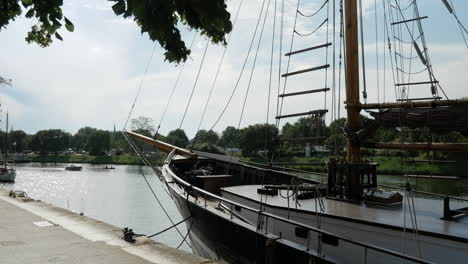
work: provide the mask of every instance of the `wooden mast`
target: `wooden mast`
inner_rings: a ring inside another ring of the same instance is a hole
[[[359,89],[359,67],[358,36],[358,23],[357,0],[345,0],[345,54],[346,62],[345,60],[346,78],[346,96],[348,127],[350,133],[354,133],[358,131],[361,123],[360,120],[360,114]],[[360,146],[352,142],[348,136],[347,147],[347,160],[350,162],[360,162]]]

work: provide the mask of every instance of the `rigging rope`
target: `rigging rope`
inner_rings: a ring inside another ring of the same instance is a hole
[[[290,54],[292,51],[294,41],[295,31],[297,23],[298,13],[297,11],[299,10],[300,2],[302,0],[298,0],[297,2],[296,13],[294,21],[293,32],[292,31],[291,42],[289,52]],[[277,111],[277,116],[281,115],[284,102],[284,97],[281,97],[281,102],[279,107],[279,111]],[[286,90],[286,86],[288,78],[288,76],[286,76],[283,83],[283,89],[282,93],[284,94]],[[291,56],[288,56],[288,59],[286,67],[286,72],[289,72],[289,68],[291,59]],[[280,128],[280,119],[277,119],[276,122],[276,127]]]
[[[194,134],[197,134],[199,130],[200,131],[206,112],[208,106],[210,102],[211,97],[217,82],[219,73],[225,57],[228,46],[229,46],[233,31],[229,34],[229,35],[225,49],[223,51],[221,59],[218,65],[218,67],[211,87],[207,101],[206,101],[204,109],[198,126],[197,133]],[[237,22],[238,16],[240,12],[243,2],[243,0],[240,0],[239,6],[236,13],[233,23],[233,29],[234,29]],[[192,146],[195,145],[195,141],[192,145]],[[196,137],[195,140],[197,139]]]
[[[313,34],[319,30],[324,24],[328,22],[328,18],[326,19],[315,29],[313,31],[309,33],[300,33],[296,30],[294,30],[294,33],[298,35],[303,37],[312,35]]]
[[[450,5],[447,1],[448,0],[442,0],[444,4],[450,13],[453,15],[457,22],[462,36],[466,46],[468,49],[468,42],[465,35],[468,34],[468,30],[466,28],[460,20],[457,15],[453,4],[451,0],[448,1],[450,1]]]
[[[133,111],[136,103],[141,91],[142,86],[146,76],[148,70],[152,60],[155,50],[157,44],[155,43],[154,43],[150,58],[149,59],[146,66],[144,73],[138,87],[137,92],[134,99],[133,103],[131,107],[128,115],[124,125],[123,130],[126,130],[127,125]]]
[[[227,102],[223,108],[222,112],[220,114],[217,119],[211,127],[210,130],[213,130],[216,126],[224,114],[228,107],[238,87],[248,60],[258,29],[258,26],[260,22],[264,7],[265,1],[266,0],[263,0],[261,10],[258,17],[253,36],[252,37],[249,48],[239,75],[233,90]]]
[[[329,1],[330,0],[325,0],[321,7],[315,12],[309,15],[307,15],[303,13],[299,10],[296,11],[301,15],[301,16],[310,18],[311,17],[312,17],[319,13]]]
[[[207,50],[207,49],[209,45],[209,40],[207,40],[206,43],[202,58],[198,71],[193,87],[190,95],[189,100],[186,106],[181,122],[180,121],[179,130],[182,126],[184,121],[189,107],[194,94],[194,92],[196,88],[201,71],[201,70],[203,66]]]
[[[251,84],[252,79],[255,68],[259,50],[265,26],[270,4],[270,0],[268,0],[267,6],[264,18],[263,23],[258,41],[257,48],[256,53],[255,51],[254,59],[251,72],[249,79],[247,88],[243,103],[239,121],[237,129],[240,129],[241,124],[243,117],[244,112],[248,96],[250,90]]]
[[[149,182],[145,174],[142,169],[142,166],[138,166],[139,170],[152,194],[155,199],[162,210],[176,230],[183,239],[184,237],[181,232],[177,227],[160,200],[156,194],[156,193]],[[122,133],[122,134],[126,140],[135,152],[140,158],[146,166],[148,166],[154,169],[151,165],[145,158],[145,157],[137,147],[128,137],[126,134]],[[183,242],[185,241],[185,242],[191,249],[191,245],[188,242],[187,243],[184,238]]]
[[[167,112],[168,108],[169,105],[173,97],[175,91],[181,78],[182,73],[184,69],[186,62],[187,61],[184,61],[179,71],[178,76],[171,91],[170,96],[166,104],[162,115],[155,134],[157,137],[160,128]],[[198,34],[199,33],[195,32],[194,36],[191,42],[189,49],[191,50],[194,43]]]
[[[362,0],[359,0],[359,16],[361,32],[360,36],[361,38],[361,54],[362,64],[363,84],[363,92],[362,92],[365,103],[367,100],[367,94],[366,75],[365,59],[364,44],[364,34],[363,21],[363,17]]]
[[[374,9],[375,29],[375,36],[376,56],[376,66],[377,72],[376,76],[377,90],[377,102],[380,103],[380,92],[379,67],[379,57],[378,38],[378,32],[377,5],[377,0],[375,0],[374,3]]]

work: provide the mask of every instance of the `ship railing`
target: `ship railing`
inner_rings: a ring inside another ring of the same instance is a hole
[[[172,178],[177,184],[182,185],[187,194],[186,199],[188,199],[189,194],[198,200],[198,196],[203,197],[205,201],[203,206],[207,206],[207,200],[215,200],[221,204],[222,202],[227,203],[230,210],[230,218],[232,221],[234,217],[238,217],[233,213],[234,208],[241,208],[249,211],[259,216],[265,217],[266,226],[264,232],[268,234],[268,220],[272,219],[298,227],[323,235],[334,238],[340,241],[346,242],[353,245],[361,247],[364,252],[364,263],[367,263],[367,258],[369,250],[371,250],[385,255],[389,255],[402,260],[409,261],[413,263],[419,263],[428,264],[433,262],[401,253],[396,251],[348,238],[342,236],[319,228],[308,225],[289,219],[253,208],[230,200],[219,196],[192,185],[179,177],[169,169],[165,170],[170,173]],[[308,247],[307,251],[311,249]],[[270,233],[275,236],[277,235]]]

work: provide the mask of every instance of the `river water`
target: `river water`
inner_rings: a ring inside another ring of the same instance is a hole
[[[121,228],[126,227],[133,228],[136,233],[145,234],[153,234],[170,226],[170,222],[157,203],[144,179],[138,166],[117,165],[111,170],[103,169],[103,165],[80,164],[84,167],[82,171],[67,171],[63,168],[69,164],[39,163],[27,163],[25,164],[17,164],[17,177],[15,183],[0,183],[0,187],[8,190],[12,189],[25,191],[31,197],[94,218]],[[468,198],[468,178],[454,180],[426,179],[411,179],[412,189]],[[179,222],[181,218],[173,202],[157,178],[149,168],[141,168],[155,192],[174,222]],[[154,238],[155,240],[176,248],[182,240],[176,230],[172,229]],[[380,184],[393,185],[403,187],[405,182],[403,178],[399,176],[381,175],[378,180]],[[185,224],[179,225],[182,235],[186,234]],[[181,249],[188,250],[184,243]]]
[[[103,169],[104,165],[79,164],[83,167],[82,171],[68,171],[63,168],[69,164],[39,163],[16,164],[17,174],[15,183],[0,183],[0,187],[8,190],[12,189],[25,191],[31,197],[90,217],[122,228],[127,227],[133,228],[135,233],[144,234],[153,234],[170,226],[170,222],[157,203],[144,179],[138,166],[116,165],[114,169]],[[174,222],[179,222],[181,218],[175,206],[157,178],[149,168],[142,168],[157,196],[165,207]],[[182,240],[176,230],[172,229],[152,239],[176,248]],[[181,224],[179,229],[184,236],[186,232],[185,224]],[[182,249],[189,250],[184,243]]]

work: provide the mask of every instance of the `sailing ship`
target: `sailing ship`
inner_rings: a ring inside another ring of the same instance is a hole
[[[6,126],[4,142],[4,159],[1,165],[0,166],[0,182],[14,182],[16,178],[16,171],[13,166],[13,161],[9,161],[8,158],[8,112],[6,115]]]
[[[427,50],[418,46],[416,39],[412,39],[413,50],[426,67],[430,80],[426,82],[410,83],[394,83],[399,87],[408,87],[412,85],[429,85],[433,96],[425,99],[412,99],[407,96],[396,103],[361,103],[359,90],[358,0],[345,0],[343,20],[346,82],[347,140],[345,159],[331,158],[328,164],[328,177],[325,183],[282,170],[270,164],[254,164],[231,157],[181,148],[129,131],[123,132],[129,143],[147,166],[152,167],[166,187],[186,224],[192,248],[199,255],[226,263],[445,263],[466,263],[468,256],[468,208],[466,199],[426,193],[422,196],[417,196],[409,181],[402,192],[379,190],[376,164],[361,159],[361,148],[394,149],[436,151],[468,151],[468,144],[430,143],[373,143],[366,140],[369,134],[378,127],[427,127],[437,132],[458,130],[465,134],[468,130],[465,122],[468,100],[443,100],[438,96],[437,83],[428,60]],[[151,161],[143,146],[150,146],[168,154],[160,169]],[[315,110],[304,113],[279,115],[277,119],[301,116],[323,117],[327,110]],[[373,110],[374,123],[366,127],[360,121],[360,112],[364,110]],[[416,11],[417,17],[391,23],[405,27],[409,23],[419,23],[423,18]],[[288,56],[330,46],[326,44],[288,53]],[[283,97],[322,92],[321,89],[279,95]],[[326,68],[325,66],[287,73],[283,77]],[[435,122],[428,122],[428,116],[433,117]]]

